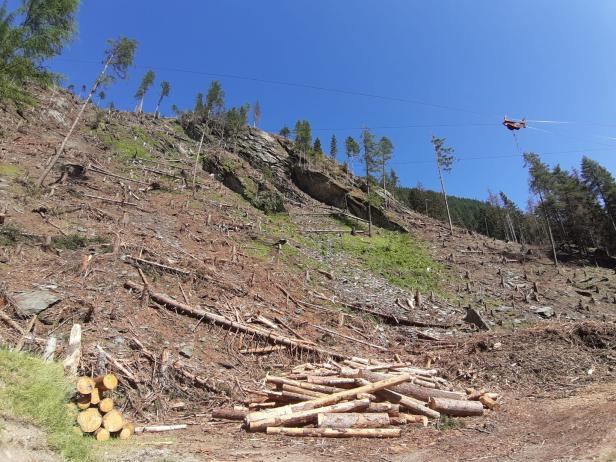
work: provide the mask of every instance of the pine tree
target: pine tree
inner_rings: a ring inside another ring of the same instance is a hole
[[[584,156],[582,160],[581,171],[582,179],[587,188],[600,200],[603,205],[603,209],[608,219],[613,230],[616,232],[616,181],[611,173],[597,162]]]
[[[359,155],[360,147],[358,143],[350,136],[348,136],[345,141],[345,151],[347,159],[346,164],[347,162],[347,169],[353,174],[353,164],[352,160]]]
[[[148,91],[154,82],[155,78],[155,74],[152,70],[148,70],[142,79],[137,91],[134,96],[138,101],[138,103],[135,109],[135,113],[141,113],[143,110],[143,105],[145,96]]]
[[[368,230],[368,236],[372,237],[372,214],[371,207],[372,197],[371,190],[372,174],[378,167],[376,160],[377,148],[374,141],[374,136],[367,128],[362,131],[363,158],[365,169],[365,177],[367,190]]]
[[[336,158],[338,151],[337,144],[337,140],[335,134],[333,134],[331,138],[330,145],[330,156],[334,159]]]
[[[0,101],[11,101],[19,105],[33,105],[37,100],[28,90],[28,85],[34,84],[42,86],[48,86],[56,81],[58,76],[48,71],[44,64],[46,60],[60,54],[67,42],[73,37],[75,30],[75,16],[80,0],[22,0],[20,6],[10,13],[6,2],[0,6]]]
[[[161,92],[156,106],[155,113],[155,118],[158,119],[160,115],[160,107],[162,102],[164,98],[168,97],[170,93],[170,83],[167,81],[162,81],[161,84]]]
[[[296,147],[298,148],[300,156],[300,162],[307,159],[307,155],[310,153],[312,141],[311,127],[309,121],[305,120],[297,120],[295,127],[295,137]]]
[[[260,121],[261,115],[261,108],[258,99],[255,103],[253,110],[253,127],[258,127]]]
[[[314,142],[313,147],[313,152],[315,155],[319,155],[323,153],[320,139],[317,137]]]
[[[387,181],[386,169],[387,163],[391,160],[393,153],[394,148],[393,144],[390,139],[386,137],[382,137],[379,141],[377,148],[376,155],[377,160],[381,167],[381,179],[383,188],[385,192],[385,204],[387,205]]]
[[[220,82],[215,80],[211,82],[206,98],[205,108],[205,114],[208,116],[213,116],[215,117],[220,116],[224,109],[225,101],[224,102],[225,93],[221,86]]]
[[[205,107],[203,99],[204,96],[203,93],[198,93],[196,97],[196,101],[194,109],[194,114],[198,117],[202,117],[205,113]]]
[[[37,181],[36,187],[41,187],[45,179],[54,166],[63,152],[67,142],[74,131],[88,104],[92,97],[100,86],[108,84],[112,82],[117,78],[124,79],[128,78],[128,70],[133,64],[135,51],[137,46],[137,41],[122,37],[115,40],[109,40],[107,49],[105,55],[103,68],[73,122],[67,134],[60,145],[51,161]]]
[[[290,134],[290,129],[286,126],[285,126],[280,129],[279,134],[285,138],[288,139]]]
[[[443,178],[443,172],[450,172],[451,170],[454,159],[453,155],[454,149],[444,145],[445,139],[433,136],[431,141],[434,147],[438,172],[439,178],[447,212],[447,216],[449,221],[450,231],[452,235],[454,234],[453,225]]]

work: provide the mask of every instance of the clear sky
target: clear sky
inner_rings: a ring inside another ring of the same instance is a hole
[[[220,79],[231,105],[261,101],[263,129],[277,132],[284,124],[292,128],[297,119],[308,119],[327,150],[333,132],[341,143],[348,134],[356,136],[362,126],[374,127],[374,134],[390,136],[396,148],[392,164],[405,185],[439,188],[430,136],[445,137],[460,159],[446,179],[449,193],[485,200],[488,188],[502,190],[524,207],[528,196],[527,176],[512,134],[500,125],[503,116],[570,122],[561,124],[532,122],[517,135],[521,150],[541,153],[545,161],[569,168],[578,165],[583,153],[596,159],[612,171],[616,171],[616,2],[612,0],[518,0],[505,2],[490,0],[182,0],[83,1],[79,16],[79,35],[62,57],[52,61],[52,67],[67,76],[66,84],[90,85],[97,74],[106,39],[123,35],[139,40],[137,59],[129,81],[109,87],[106,98],[120,108],[134,109],[133,95],[144,72],[151,67],[157,74],[156,90],[146,99],[145,110],[153,111],[160,80],[169,80],[173,89],[162,111],[169,114],[171,104],[191,109],[197,92],[206,92],[212,78]],[[258,80],[286,82],[389,97],[379,98],[263,82]],[[229,75],[249,77],[256,80],[236,79]]]

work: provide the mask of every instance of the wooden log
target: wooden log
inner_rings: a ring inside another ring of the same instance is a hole
[[[498,403],[487,394],[482,394],[484,395],[480,396],[479,401],[483,406],[491,410],[496,410],[500,407],[499,403]]]
[[[97,408],[89,408],[77,414],[77,422],[79,426],[84,433],[91,433],[98,429],[101,425],[102,421],[102,417]]]
[[[388,413],[320,413],[317,418],[317,427],[322,428],[382,428],[390,425],[390,419]]]
[[[471,416],[478,416],[482,415],[484,411],[482,403],[477,401],[459,400],[455,400],[444,398],[430,398],[429,404],[430,408],[446,415],[462,417]]]
[[[410,380],[410,375],[402,375],[388,378],[385,380],[367,384],[350,390],[345,390],[326,396],[309,401],[264,411],[255,412],[247,415],[245,421],[248,427],[250,422],[268,418],[279,415],[289,414],[301,411],[309,410],[337,403],[344,400],[353,398],[362,393],[372,393],[387,388],[391,387]]]
[[[288,425],[304,425],[317,422],[318,414],[325,413],[350,412],[367,408],[370,402],[368,399],[357,400],[344,402],[322,407],[315,408],[291,413],[269,416],[259,420],[252,420],[247,422],[247,426],[250,431],[265,431],[267,427],[272,427]],[[245,422],[251,415],[249,413],[246,417]],[[274,410],[281,408],[275,408]]]
[[[212,412],[212,418],[238,421],[242,421],[248,413],[248,410],[243,409],[227,408],[222,408],[216,409]]]
[[[101,400],[98,405],[99,409],[102,413],[107,413],[111,411],[113,409],[114,405],[113,399],[108,397]]]
[[[129,422],[125,422],[123,426],[118,435],[119,438],[123,440],[130,438],[135,432],[135,426],[133,423]]]
[[[173,308],[179,312],[193,316],[199,319],[207,320],[210,323],[228,328],[237,331],[251,334],[272,343],[284,345],[308,352],[331,357],[338,359],[345,359],[344,355],[316,347],[316,346],[293,340],[274,332],[246,325],[242,323],[231,321],[220,315],[200,309],[194,308],[179,302],[161,293],[151,292],[150,297],[155,301],[167,307]],[[143,290],[142,286],[131,281],[126,281],[125,287],[139,291]]]
[[[163,425],[147,426],[135,427],[134,432],[136,434],[147,432],[162,432],[179,430],[187,428],[187,424],[176,424],[174,425]]]
[[[391,438],[400,437],[401,433],[399,428],[356,429],[341,429],[319,428],[297,428],[275,427],[268,427],[266,430],[267,434],[275,435],[292,436],[317,437],[344,438],[353,438],[357,437],[370,438]]]
[[[384,402],[371,402],[369,406],[365,411],[371,413],[386,413],[391,416],[397,416],[400,412],[400,405],[386,401]]]
[[[402,413],[398,416],[390,417],[390,421],[392,425],[403,425],[416,423],[421,424],[425,427],[428,425],[428,417],[423,415],[418,415],[406,414]]]
[[[100,393],[98,388],[94,387],[91,392],[90,397],[90,403],[93,405],[97,405],[99,404],[101,400]]]
[[[116,432],[121,430],[124,424],[124,420],[122,415],[117,409],[113,409],[104,415],[102,419],[102,426],[111,432]]]
[[[106,374],[104,375],[95,377],[94,380],[96,387],[101,391],[106,391],[115,390],[118,385],[118,381],[117,377],[113,374]]]
[[[287,347],[282,345],[279,345],[275,346],[261,347],[238,350],[242,354],[267,354],[278,351],[285,350],[287,349]]]
[[[357,382],[355,378],[319,376],[308,376],[307,379],[309,383],[321,385],[337,387],[352,386],[356,386]]]
[[[82,410],[88,409],[90,406],[90,395],[79,395],[79,396],[76,400],[76,404],[79,409]]]
[[[431,397],[442,398],[457,400],[466,400],[466,396],[464,393],[433,389],[424,387],[411,383],[403,383],[393,387],[389,387],[392,391],[396,391],[404,395],[409,396],[427,403]],[[390,374],[386,374],[364,370],[359,370],[359,376],[371,382],[380,381],[393,376]]]
[[[409,410],[416,414],[423,415],[435,419],[439,419],[440,415],[438,411],[433,410],[426,406],[426,404],[420,401],[393,391],[388,389],[377,392],[377,397],[399,405],[399,406]]]
[[[72,377],[76,377],[81,357],[81,324],[74,324],[71,329],[68,348],[66,357],[63,362],[63,366],[66,374]]]
[[[110,432],[106,429],[102,427],[99,427],[94,433],[95,437],[97,441],[108,441],[110,438]]]
[[[76,388],[79,393],[83,395],[89,395],[95,387],[94,381],[90,377],[82,376],[77,379]]]
[[[319,392],[314,391],[293,386],[294,385],[284,384],[282,386],[282,390],[288,392],[297,393],[312,397],[313,398],[319,398],[325,396],[326,396],[326,394]]]
[[[306,382],[303,382],[282,377],[268,376],[266,378],[266,382],[279,386],[283,386],[284,384],[291,385],[295,387],[307,390],[328,394],[337,392],[342,390],[338,388]]]

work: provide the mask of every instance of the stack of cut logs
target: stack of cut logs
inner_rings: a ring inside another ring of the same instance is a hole
[[[419,368],[400,362],[382,362],[355,357],[338,363],[331,360],[323,364],[302,364],[283,376],[267,376],[264,381],[270,386],[263,390],[252,390],[253,397],[246,407],[224,408],[213,411],[212,418],[242,420],[247,431],[292,436],[344,437],[364,437],[377,438],[398,437],[401,433],[400,426],[411,424],[428,425],[429,419],[440,419],[441,415],[461,417],[483,415],[484,407],[495,410],[498,406],[496,402],[499,395],[469,388],[465,393],[452,390],[447,381],[439,376],[436,370]]]
[[[118,380],[113,373],[93,378],[83,376],[78,378],[76,386],[78,393],[76,403],[80,411],[77,416],[77,423],[81,432],[94,435],[98,441],[108,441],[112,435],[124,439],[131,437],[135,430],[134,424],[126,421],[120,411],[114,408],[114,402],[110,394],[118,385]]]

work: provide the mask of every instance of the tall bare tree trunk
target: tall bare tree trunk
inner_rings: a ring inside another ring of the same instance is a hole
[[[88,104],[92,98],[104,77],[113,58],[112,54],[106,62],[103,68],[86,99],[81,107],[70,128],[57,151],[54,157],[53,157],[44,171],[37,181],[36,185],[37,189],[41,187],[45,179],[51,171],[63,152],[68,141],[75,129]]]
[[[196,190],[196,179],[198,167],[199,159],[205,135],[205,126],[202,126],[202,134],[198,148],[195,158],[195,160],[193,168],[192,191],[193,197],[194,197]]]
[[[451,235],[455,234],[454,233],[452,221],[450,213],[450,208],[449,210],[447,195],[445,189],[444,182],[440,165],[438,161],[438,156],[437,158],[437,164],[440,182],[442,188],[442,192],[444,197],[449,224]]]
[[[539,196],[542,210],[546,223],[552,249],[553,253],[553,257],[555,266],[558,267],[558,261],[556,251],[555,244],[551,227],[547,214],[543,200],[543,196],[541,192],[539,192]]]

